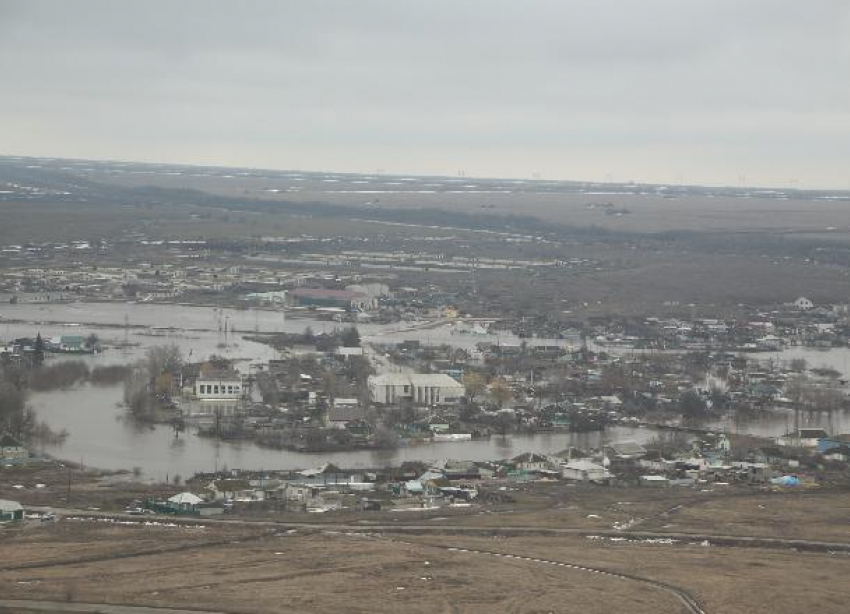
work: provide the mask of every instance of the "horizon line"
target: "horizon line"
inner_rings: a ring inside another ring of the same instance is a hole
[[[784,186],[758,185],[744,185],[738,186],[727,184],[658,182],[630,181],[599,181],[575,179],[548,179],[540,177],[527,178],[514,176],[502,176],[431,174],[386,172],[381,169],[370,172],[329,170],[315,170],[241,166],[228,166],[221,164],[210,164],[175,162],[158,162],[109,158],[76,158],[60,156],[38,156],[1,153],[0,159],[34,160],[39,161],[70,161],[100,164],[116,164],[173,167],[203,168],[281,173],[299,173],[314,174],[327,173],[341,175],[387,177],[391,178],[410,177],[421,179],[435,179],[501,181],[507,181],[527,183],[556,183],[585,185],[666,187],[682,189],[756,190],[771,191],[783,191],[801,194],[820,192],[850,195],[850,190],[835,188],[803,188]]]

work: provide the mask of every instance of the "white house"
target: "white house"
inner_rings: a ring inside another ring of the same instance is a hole
[[[348,347],[340,346],[335,351],[336,355],[348,359],[354,357],[363,356],[364,352],[362,347]]]
[[[548,470],[552,467],[552,463],[550,459],[544,455],[528,452],[513,458],[512,460],[518,470],[531,472]]]
[[[813,308],[814,305],[812,301],[804,297],[800,297],[794,301],[795,308],[801,311],[807,311]]]
[[[450,404],[456,402],[464,396],[465,390],[463,385],[446,374],[411,374],[393,373],[369,377],[368,385],[373,401],[382,404],[407,401],[420,405]]]
[[[194,389],[194,393],[197,398],[201,400],[229,400],[241,398],[243,393],[243,384],[241,376],[237,371],[227,370],[202,372],[195,383]]]
[[[789,433],[777,438],[776,443],[782,446],[797,446],[801,447],[814,448],[818,446],[820,440],[829,437],[825,430],[818,428],[802,428],[796,433]]]
[[[584,482],[602,482],[611,479],[612,475],[602,466],[585,459],[580,459],[566,463],[561,466],[561,474],[564,479],[573,480]]]

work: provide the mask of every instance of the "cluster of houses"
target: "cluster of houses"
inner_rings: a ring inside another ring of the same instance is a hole
[[[690,352],[680,356],[662,353],[623,354],[585,347],[480,342],[470,349],[426,345],[414,340],[391,346],[376,346],[368,357],[360,345],[345,346],[324,341],[325,335],[316,335],[308,343],[286,347],[282,358],[255,366],[250,378],[226,367],[204,369],[185,379],[183,418],[209,423],[215,419],[217,428],[227,430],[226,418],[239,418],[239,432],[232,435],[279,447],[320,450],[374,446],[377,427],[383,424],[400,439],[464,440],[497,432],[597,431],[612,423],[682,427],[685,418],[717,420],[740,410],[790,411],[801,403],[790,388],[803,379],[808,390],[817,392],[817,410],[839,410],[850,398],[850,382],[839,373],[789,361],[763,360],[733,352]],[[686,406],[686,397],[697,400],[695,407]],[[383,372],[370,374],[376,365]],[[825,407],[829,398],[836,407]],[[328,428],[337,434],[328,439]]]
[[[368,470],[343,469],[328,463],[303,471],[252,472],[232,471],[225,474],[198,474],[186,482],[188,490],[163,501],[149,501],[146,505],[155,511],[182,514],[207,515],[246,510],[321,512],[340,510],[416,510],[510,501],[510,489],[515,485],[533,482],[609,485],[629,485],[648,487],[691,486],[708,483],[729,482],[766,484],[779,473],[763,462],[731,460],[729,440],[721,435],[710,443],[666,457],[633,441],[612,443],[590,454],[571,448],[557,454],[525,453],[508,460],[483,462],[444,460],[431,463],[406,462],[399,466]]]
[[[186,482],[188,490],[162,502],[148,501],[148,507],[158,512],[205,515],[252,510],[306,512],[326,512],[340,510],[417,510],[511,502],[510,491],[518,485],[532,483],[572,483],[602,486],[661,487],[700,487],[735,484],[768,487],[791,487],[816,483],[824,462],[847,462],[850,436],[829,437],[823,432],[807,428],[798,433],[790,448],[780,439],[776,443],[744,444],[734,452],[731,439],[724,434],[708,435],[677,450],[665,450],[631,441],[612,442],[588,453],[572,447],[556,454],[525,453],[507,460],[481,462],[445,459],[435,462],[406,462],[399,466],[368,470],[339,468],[329,462],[308,470],[251,472],[234,470],[223,474],[198,474]]]
[[[654,317],[627,319],[614,318],[588,324],[582,332],[598,346],[612,348],[646,348],[692,350],[720,350],[738,352],[775,352],[792,345],[816,347],[846,347],[850,341],[850,324],[848,320],[848,304],[817,305],[805,297],[800,297],[793,302],[776,306],[770,310],[753,308],[743,315],[728,319],[700,317],[689,318],[675,317]]]
[[[45,337],[39,342],[38,338],[20,338],[5,342],[0,342],[0,356],[6,360],[17,361],[30,357],[40,351],[44,353],[67,354],[88,354],[97,353],[100,349],[99,339],[93,335],[59,335],[61,336]]]
[[[256,307],[267,309],[307,310],[323,315],[348,320],[371,320],[381,314],[392,319],[399,319],[410,312],[418,318],[424,305],[431,305],[434,293],[421,288],[400,288],[393,292],[386,283],[397,276],[389,273],[330,273],[320,270],[272,270],[263,266],[237,265],[225,266],[201,265],[192,258],[164,263],[137,263],[124,267],[77,263],[60,267],[42,266],[10,267],[0,272],[0,293],[9,294],[11,303],[49,303],[88,300],[106,301],[131,299],[140,302],[172,302],[176,300],[229,305],[235,308]],[[195,253],[204,248],[205,241],[166,242],[168,247]]]

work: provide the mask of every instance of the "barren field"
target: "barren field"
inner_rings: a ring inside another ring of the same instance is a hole
[[[173,261],[173,249],[141,247],[139,239],[207,239],[228,244],[202,256],[223,264],[267,264],[273,268],[281,252],[262,253],[261,237],[336,237],[335,242],[312,242],[285,249],[286,254],[347,250],[422,253],[437,259],[447,256],[581,260],[584,265],[541,269],[480,271],[478,303],[467,306],[479,315],[527,315],[544,311],[569,318],[597,315],[661,315],[671,305],[686,309],[694,303],[716,318],[741,303],[763,305],[788,302],[803,294],[817,303],[846,302],[850,273],[850,194],[762,193],[720,189],[714,197],[699,187],[665,195],[652,190],[623,193],[626,187],[587,186],[584,192],[568,184],[441,178],[411,178],[178,167],[174,169],[141,165],[132,169],[68,161],[70,170],[23,167],[0,159],[0,178],[28,186],[47,186],[67,196],[6,196],[0,204],[0,245],[45,241],[106,240],[111,244],[109,253],[82,253],[79,260],[87,262]],[[468,294],[470,275],[420,271],[409,274],[413,287],[427,281]],[[1,254],[0,265],[27,260]],[[47,258],[67,259],[67,251],[57,251]]]
[[[770,538],[844,542],[850,543],[850,491],[777,491],[766,488],[758,491],[745,487],[714,487],[710,490],[626,488],[588,488],[559,486],[518,496],[516,504],[493,509],[477,515],[460,515],[446,520],[445,524],[497,527],[507,526],[608,531],[615,529],[624,531],[705,535],[748,536]]]
[[[0,556],[5,568],[0,588],[3,598],[144,605],[230,612],[529,612],[572,612],[595,613],[628,611],[640,614],[680,612],[676,598],[662,591],[642,590],[640,584],[608,579],[588,572],[487,556],[471,561],[468,555],[424,544],[405,544],[386,538],[337,533],[303,535],[281,533],[219,543],[229,530],[137,527],[112,528],[69,522],[48,528],[38,528],[2,538]],[[151,541],[168,544],[168,552],[149,553]],[[66,553],[58,561],[56,551]]]
[[[0,595],[5,599],[134,605],[222,612],[477,612],[674,613],[692,611],[679,595],[694,599],[703,612],[794,613],[811,608],[827,613],[841,613],[850,594],[845,579],[850,570],[850,558],[843,554],[798,552],[787,548],[736,548],[692,540],[643,539],[573,535],[524,536],[441,534],[438,527],[426,535],[333,528],[276,529],[199,521],[198,526],[175,526],[166,519],[122,521],[76,520],[72,516],[56,524],[33,524],[0,532]],[[532,516],[502,517],[503,524],[528,523]],[[658,505],[660,500],[635,505]]]
[[[813,608],[823,613],[843,613],[850,591],[845,580],[850,570],[850,492],[817,489],[789,491],[718,486],[702,489],[611,488],[534,483],[508,490],[514,502],[416,513],[251,514],[176,522],[170,517],[83,518],[78,512],[63,511],[57,523],[28,522],[0,530],[0,594],[4,599],[73,603],[118,604],[224,612],[512,612],[639,613],[718,612],[790,614]],[[841,545],[783,543],[782,539],[811,540]],[[748,544],[739,537],[761,537],[769,541]]]
[[[579,194],[556,182],[516,182],[509,180],[444,178],[440,177],[405,178],[327,174],[327,178],[311,174],[293,173],[291,177],[171,174],[137,171],[131,174],[111,175],[86,170],[83,175],[97,181],[123,187],[161,186],[171,188],[189,187],[225,197],[250,197],[274,201],[309,202],[318,201],[354,207],[415,209],[432,208],[463,212],[526,215],[568,225],[601,227],[613,230],[647,232],[674,230],[717,231],[771,231],[846,232],[850,227],[847,215],[850,198],[823,200],[753,196],[668,195],[649,193],[614,193],[603,184]],[[619,216],[606,213],[609,203],[613,209],[629,212]],[[759,191],[740,189],[754,194]]]
[[[614,572],[630,573],[685,589],[694,596],[707,613],[788,614],[810,611],[838,614],[845,611],[850,592],[845,579],[850,569],[850,558],[844,555],[808,554],[786,551],[732,548],[719,548],[708,544],[617,542],[576,538],[452,538],[428,538],[428,544],[444,544],[467,549],[570,562]],[[470,562],[491,556],[468,553]],[[612,611],[631,611],[625,603]],[[638,589],[637,594],[648,595],[651,591]],[[561,612],[580,611],[561,606]]]

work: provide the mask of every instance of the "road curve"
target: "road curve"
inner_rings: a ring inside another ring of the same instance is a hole
[[[572,570],[590,573],[616,580],[636,582],[673,596],[682,604],[688,614],[707,614],[694,596],[684,589],[662,582],[631,574],[612,571],[580,564],[549,559],[545,559],[508,553],[443,545],[416,543],[393,539],[393,542],[415,547],[429,547],[456,553],[489,556],[537,564],[554,566]]]

